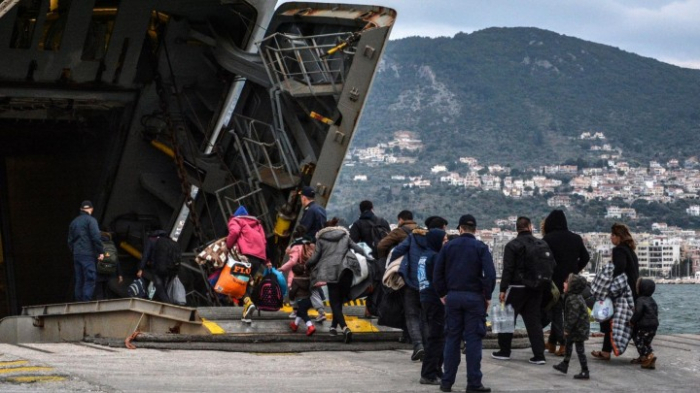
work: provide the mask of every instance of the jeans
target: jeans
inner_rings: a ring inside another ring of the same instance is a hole
[[[425,338],[425,350],[421,372],[421,377],[431,380],[442,377],[443,354],[445,345],[445,337],[444,333],[445,327],[445,306],[440,303],[421,302],[421,315],[422,321],[427,331]]]
[[[347,326],[343,313],[343,303],[349,294],[352,284],[353,274],[348,270],[344,270],[337,283],[327,283],[329,298],[333,316],[331,326],[333,328],[339,327],[342,329]]]
[[[444,352],[444,372],[441,383],[442,386],[450,387],[454,384],[461,359],[460,346],[463,339],[466,344],[465,354],[467,365],[467,389],[476,388],[482,386],[482,374],[480,365],[482,357],[482,340],[486,333],[486,306],[483,294],[475,292],[450,291],[447,296],[445,308],[446,318],[446,338]]]
[[[541,321],[541,303],[542,293],[541,291],[528,288],[514,288],[512,286],[510,292],[504,303],[511,304],[515,312],[515,319],[519,315],[521,315],[526,327],[527,332],[534,356],[540,358],[544,358],[544,336]],[[498,333],[498,342],[501,353],[509,356],[511,352],[511,348],[513,333]]]
[[[305,298],[301,299],[297,299],[295,302],[297,309],[297,318],[301,318],[305,323],[310,321],[310,318],[308,314],[308,310],[310,309],[312,304],[310,298]]]
[[[563,300],[561,297],[555,304],[550,311],[551,315],[551,332],[548,339],[548,343],[554,344],[565,345],[566,341],[564,337],[563,330]]]
[[[96,264],[97,260],[96,257],[89,255],[74,255],[75,284],[75,288],[74,292],[75,296],[75,301],[82,302],[87,301],[91,301],[95,290],[96,280]]]
[[[427,330],[421,319],[421,307],[419,291],[404,285],[404,291],[403,295],[404,301],[404,310],[407,330],[413,344],[414,351],[424,347],[423,340],[427,335]]]

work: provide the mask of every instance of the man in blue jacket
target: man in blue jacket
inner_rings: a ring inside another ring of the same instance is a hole
[[[91,301],[95,290],[96,280],[96,262],[104,258],[104,249],[97,221],[92,215],[93,211],[93,206],[91,201],[87,200],[81,203],[80,211],[80,215],[73,220],[69,226],[68,247],[73,254],[75,274],[75,301]]]
[[[463,337],[466,343],[467,379],[467,392],[491,392],[490,388],[483,386],[480,364],[482,357],[482,340],[486,333],[486,313],[495,284],[496,274],[491,254],[487,246],[475,238],[476,220],[471,214],[460,216],[458,228],[460,233],[459,237],[448,242],[437,256],[433,274],[433,286],[445,305],[446,317],[446,340],[444,354],[444,371],[440,387],[441,392],[449,392],[455,381],[460,359],[460,344]]]

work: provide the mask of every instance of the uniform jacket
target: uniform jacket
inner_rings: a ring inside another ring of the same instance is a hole
[[[590,321],[587,307],[582,294],[587,285],[585,278],[579,275],[573,275],[569,282],[568,291],[565,296],[564,313],[564,329],[568,334],[567,339],[576,342],[588,340],[590,333]]]
[[[394,247],[398,245],[407,238],[410,233],[419,226],[413,221],[405,221],[402,226],[394,229],[383,239],[380,242],[377,247],[378,251],[378,257],[383,258],[388,257],[389,251]]]
[[[319,231],[316,235],[316,246],[313,254],[306,263],[311,272],[311,281],[313,285],[319,282],[337,283],[343,270],[348,269],[352,271],[353,275],[360,275],[360,268],[356,259],[347,257],[351,249],[358,253],[365,255],[362,248],[358,246],[350,239],[348,230],[342,227],[328,227]]]
[[[317,232],[323,228],[327,220],[326,212],[324,208],[319,205],[314,201],[311,201],[303,210],[303,214],[300,220],[300,224],[307,228],[307,235],[311,237],[315,236]]]
[[[465,233],[444,245],[436,258],[433,274],[433,286],[440,297],[445,297],[449,291],[479,292],[484,295],[485,300],[490,299],[495,286],[496,274],[491,254],[487,245],[476,239],[473,234]]]
[[[658,307],[652,296],[655,290],[655,284],[653,280],[647,279],[641,279],[639,283],[639,292],[638,297],[635,303],[635,311],[630,321],[635,330],[656,331],[659,325],[658,314]]]
[[[545,220],[544,228],[545,232],[543,239],[549,246],[556,262],[552,279],[562,293],[563,291],[563,283],[568,278],[571,273],[578,274],[587,264],[590,258],[589,254],[580,236],[568,230],[568,224],[564,213],[560,210],[553,210]]]
[[[262,225],[256,217],[244,215],[232,217],[228,223],[229,233],[225,243],[230,250],[236,244],[239,253],[259,258],[264,261],[267,259],[266,254],[266,239]]]
[[[69,226],[68,243],[68,247],[74,255],[88,255],[94,257],[104,253],[104,248],[102,242],[98,224],[96,219],[86,212],[81,211],[79,216],[74,219]]]

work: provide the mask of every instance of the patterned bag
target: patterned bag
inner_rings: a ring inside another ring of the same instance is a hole
[[[195,260],[199,265],[203,265],[209,263],[215,268],[222,268],[227,262],[227,258],[226,237],[223,237],[212,242],[208,245],[200,252],[196,256]]]

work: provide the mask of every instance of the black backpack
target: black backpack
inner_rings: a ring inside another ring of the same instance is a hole
[[[167,236],[159,236],[155,242],[154,247],[154,253],[152,259],[157,274],[162,275],[174,275],[178,273],[181,261],[181,250],[179,244]]]
[[[370,229],[371,239],[368,245],[369,245],[372,251],[373,256],[376,260],[378,253],[377,249],[378,245],[383,238],[387,236],[389,232],[386,228],[382,226],[381,220],[377,219],[376,218],[376,222],[372,220],[370,223],[371,227]]]
[[[534,289],[550,289],[552,280],[553,272],[556,263],[554,259],[553,254],[549,246],[544,240],[533,237],[526,237],[518,240],[525,246],[523,262],[520,268],[520,273],[522,282],[526,287]]]

